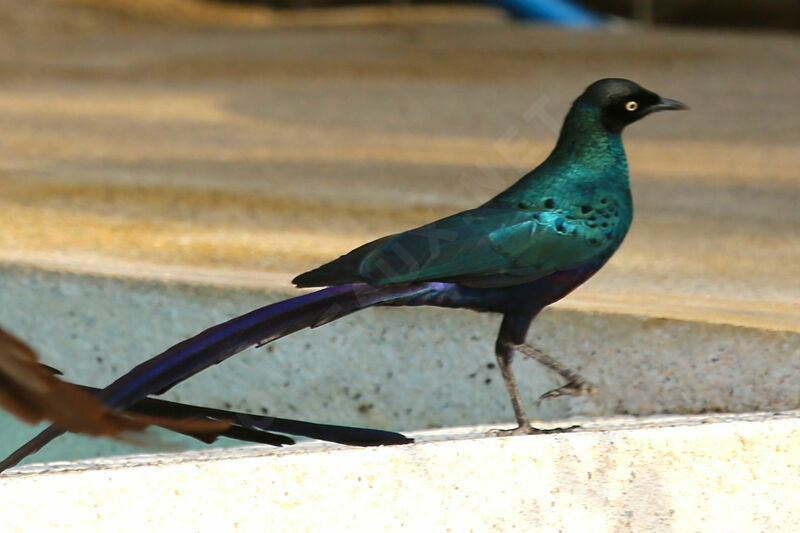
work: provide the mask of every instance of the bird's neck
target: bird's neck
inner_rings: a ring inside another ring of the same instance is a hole
[[[555,148],[548,158],[547,163],[562,166],[577,166],[595,172],[606,172],[610,171],[616,174],[622,174],[627,177],[628,167],[620,133],[609,132],[603,125],[600,115],[600,111],[597,107],[579,102],[575,102],[566,117]]]
[[[595,107],[577,102],[573,105],[564,122],[556,147],[544,162],[489,202],[528,202],[536,206],[540,197],[548,191],[556,191],[563,195],[574,195],[577,190],[582,195],[592,195],[592,191],[597,185],[615,193],[629,195],[628,167],[620,134],[608,132],[603,126],[600,117],[600,111]]]

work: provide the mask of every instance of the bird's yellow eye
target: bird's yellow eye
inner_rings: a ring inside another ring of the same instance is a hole
[[[632,112],[638,109],[638,102],[634,101],[628,101],[625,105],[625,109],[628,111]]]

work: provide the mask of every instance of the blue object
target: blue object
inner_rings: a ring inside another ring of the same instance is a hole
[[[584,7],[568,0],[495,0],[495,3],[501,6],[513,16],[521,19],[545,21],[556,25],[572,27],[595,27],[601,25],[604,21],[603,17]]]

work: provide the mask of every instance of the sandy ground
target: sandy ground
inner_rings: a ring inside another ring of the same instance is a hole
[[[469,23],[241,29],[187,27],[107,15],[59,2],[57,11],[33,2],[22,10],[0,2],[0,215],[0,260],[52,268],[140,276],[170,275],[213,283],[264,285],[289,282],[291,275],[341,254],[367,240],[481,203],[540,161],[549,150],[571,100],[593,79],[610,76],[629,77],[664,95],[688,102],[692,112],[655,115],[625,133],[637,210],[630,237],[606,269],[566,301],[565,305],[800,330],[800,82],[800,38],[786,34],[706,33],[677,30],[578,32],[500,23],[494,14]]]

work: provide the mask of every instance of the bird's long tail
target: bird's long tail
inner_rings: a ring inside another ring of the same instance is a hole
[[[355,446],[368,446],[382,444],[406,444],[414,441],[398,433],[376,429],[316,423],[191,405],[152,398],[146,398],[126,408],[125,412],[168,420],[199,420],[224,421],[230,423],[229,427],[216,432],[184,430],[169,427],[167,428],[209,444],[213,442],[220,436],[243,441],[278,446],[294,444],[294,440],[284,435],[270,432],[275,432]],[[83,390],[95,394],[99,393],[101,389],[85,386],[78,386]]]
[[[152,394],[160,394],[195,374],[236,354],[253,345],[262,345],[307,327],[316,327],[370,306],[417,298],[436,289],[432,283],[374,287],[364,284],[343,285],[331,287],[266,306],[207,329],[195,336],[181,342],[139,365],[98,393],[98,397],[108,406],[123,409],[134,405]],[[64,433],[59,428],[50,426],[0,463],[0,472],[15,465],[26,456],[36,452],[49,442]],[[325,439],[324,431],[314,437]]]

